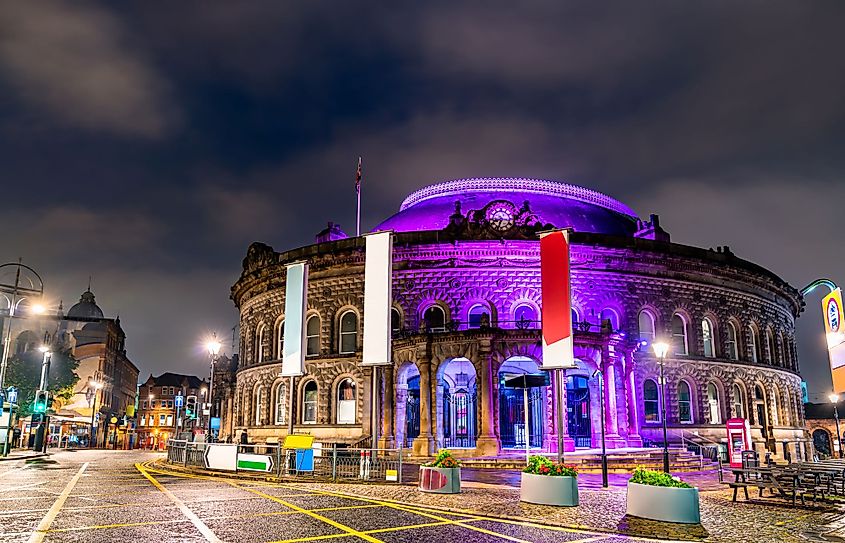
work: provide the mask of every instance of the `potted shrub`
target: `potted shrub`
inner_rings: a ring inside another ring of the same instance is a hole
[[[424,492],[441,493],[460,493],[460,462],[452,455],[450,451],[444,449],[439,451],[433,461],[420,466],[420,474],[419,489]]]
[[[577,472],[574,467],[556,463],[543,456],[530,456],[528,465],[521,474],[520,495],[521,501],[538,504],[561,506],[577,506],[579,502],[577,479]]]
[[[677,523],[692,524],[700,524],[699,491],[679,478],[663,472],[647,470],[642,468],[636,468],[628,483],[627,490],[627,514],[633,516],[654,520]]]

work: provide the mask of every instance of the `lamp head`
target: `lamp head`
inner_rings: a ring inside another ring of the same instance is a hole
[[[46,313],[46,308],[43,304],[39,303],[38,303],[31,305],[31,310],[33,314],[41,315],[45,313]]]
[[[217,356],[221,348],[221,344],[216,338],[216,334],[214,334],[211,339],[206,343],[206,347],[210,355]]]
[[[669,350],[669,344],[663,341],[655,341],[652,345],[655,355],[659,358],[664,359]]]
[[[839,399],[839,395],[834,393],[828,396],[830,402],[836,404],[834,403],[838,403]]]
[[[38,347],[38,350],[42,353],[46,353],[49,351],[49,347],[46,345],[42,345]]]

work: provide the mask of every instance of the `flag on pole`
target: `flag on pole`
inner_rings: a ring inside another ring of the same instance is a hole
[[[365,262],[363,342],[362,365],[387,365],[392,363],[391,344],[392,267],[393,234],[389,231],[365,234],[366,243]]]
[[[542,369],[570,369],[576,367],[574,356],[571,311],[570,252],[568,231],[562,230],[541,234],[540,240],[542,319]]]
[[[307,305],[308,277],[308,265],[303,262],[287,265],[285,303],[285,316],[282,369],[281,375],[288,377],[304,375],[305,371],[305,345],[306,339],[305,320]]]
[[[356,192],[360,192],[361,181],[362,177],[362,158],[359,156],[356,174]]]

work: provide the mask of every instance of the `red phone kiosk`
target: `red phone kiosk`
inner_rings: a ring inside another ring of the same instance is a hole
[[[749,421],[743,418],[732,418],[727,421],[726,425],[728,436],[728,443],[729,463],[731,467],[742,468],[742,452],[752,450],[751,434]]]

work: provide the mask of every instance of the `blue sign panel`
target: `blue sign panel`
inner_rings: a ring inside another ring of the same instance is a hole
[[[181,395],[179,395],[175,397],[175,406],[181,408],[184,404],[184,397]]]
[[[7,390],[7,398],[9,402],[15,404],[17,403],[18,395],[18,389],[15,387],[9,387]]]
[[[219,430],[221,425],[221,421],[220,417],[212,417],[210,420],[210,425],[212,430]]]
[[[313,449],[296,449],[296,469],[300,471],[314,471],[314,453]]]
[[[802,402],[806,404],[807,403],[809,403],[809,398],[808,389],[806,381],[802,381],[801,383],[802,397]]]

